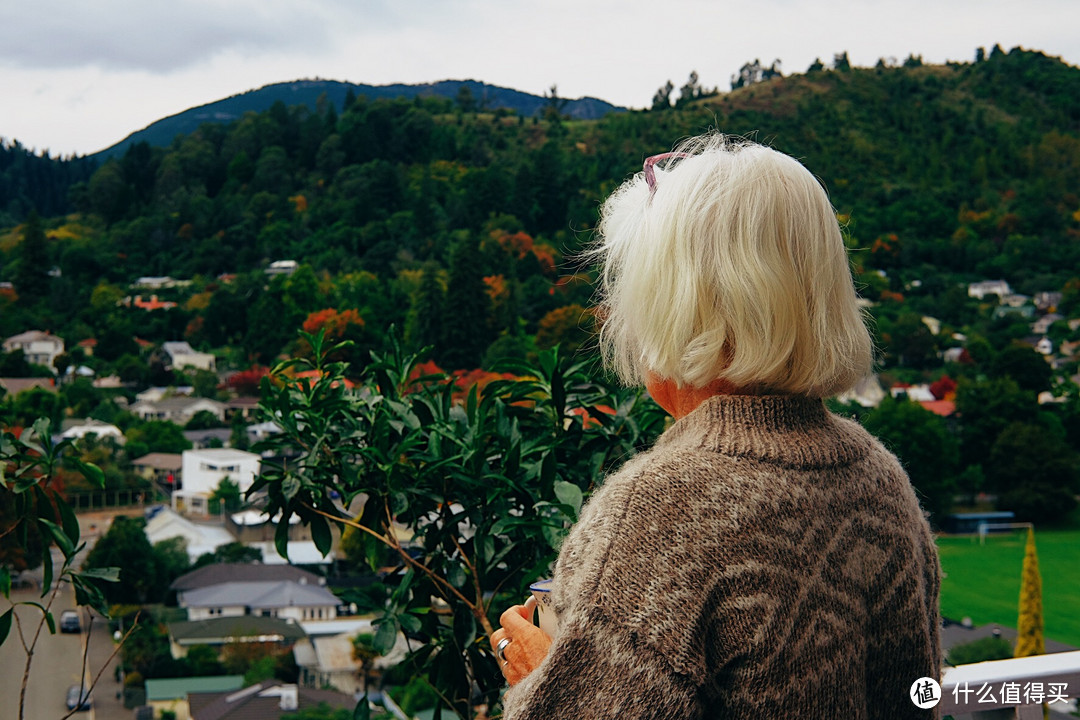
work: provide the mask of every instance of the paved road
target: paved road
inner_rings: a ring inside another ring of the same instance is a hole
[[[71,716],[73,720],[131,720],[134,711],[124,709],[115,695],[120,688],[114,673],[116,661],[108,662],[114,646],[106,621],[95,614],[92,623],[88,621],[92,611],[80,609],[83,631],[78,634],[49,634],[47,626],[42,628],[31,666],[23,718],[27,720],[58,720],[68,714],[66,706],[66,691],[69,686],[80,682],[80,675],[88,685],[101,668],[106,667],[93,691],[93,708],[89,711],[77,712]],[[0,720],[18,720],[18,701],[26,655],[17,635],[18,627],[13,624],[11,633],[0,649]],[[29,643],[41,617],[40,610],[23,605],[16,608],[24,636]],[[63,583],[52,605],[52,612],[58,622],[62,611],[75,608],[74,595],[68,584]],[[15,603],[27,601],[45,604],[38,591],[31,589],[12,590],[11,599]],[[7,610],[6,601],[0,595],[0,613]],[[54,567],[60,567],[60,557],[54,557]],[[84,558],[80,555],[75,564],[79,566]],[[83,667],[84,651],[87,657],[85,671]],[[83,527],[84,540],[89,534]]]
[[[25,720],[57,720],[68,713],[65,702],[67,687],[80,681],[83,650],[87,633],[50,635],[46,626],[41,632],[34,653],[25,701]],[[12,633],[0,649],[0,720],[16,720],[18,716],[18,702],[26,656],[17,634],[17,626],[13,625]],[[35,608],[20,605],[16,610],[27,644],[31,641],[42,614]],[[61,592],[52,606],[57,619],[61,611],[75,606],[70,592]],[[42,602],[37,593],[31,590],[12,591],[12,600]],[[97,720],[98,716],[93,712],[78,713],[80,720]]]

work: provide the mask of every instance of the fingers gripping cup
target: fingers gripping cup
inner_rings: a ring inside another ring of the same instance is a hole
[[[558,618],[555,612],[552,595],[553,579],[538,580],[530,586],[530,590],[537,603],[537,611],[540,629],[550,637],[554,639],[558,632]]]

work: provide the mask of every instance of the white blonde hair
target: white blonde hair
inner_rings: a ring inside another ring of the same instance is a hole
[[[656,166],[655,185],[651,191],[642,172],[625,182],[603,203],[594,256],[602,264],[599,293],[600,345],[606,363],[628,384],[642,383],[649,373],[679,384],[702,387],[720,378],[743,390],[826,397],[852,387],[872,369],[872,342],[856,300],[849,263],[835,212],[822,186],[804,166],[789,156],[750,141],[712,134],[685,141],[677,150],[690,155],[665,169]]]

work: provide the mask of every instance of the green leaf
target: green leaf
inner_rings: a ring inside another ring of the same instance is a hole
[[[476,635],[476,619],[472,612],[467,611],[463,608],[459,608],[454,614],[453,624],[454,634],[456,640],[461,648],[467,648],[475,641]]]
[[[579,487],[573,483],[561,480],[554,483],[554,491],[556,496],[560,502],[573,508],[574,513],[570,520],[576,520],[581,508],[583,501],[583,494]]]
[[[0,615],[0,645],[2,645],[10,631],[12,623],[14,607],[12,607],[2,615]]]
[[[96,585],[83,579],[81,576],[72,574],[71,578],[72,584],[75,590],[76,602],[80,605],[88,605],[92,607],[105,617],[109,615],[107,603],[103,593]]]
[[[465,571],[459,563],[451,563],[447,570],[447,578],[454,587],[459,588],[463,587],[468,579]]]
[[[324,517],[317,515],[311,518],[310,527],[313,542],[323,557],[327,555],[331,548],[333,540],[331,530],[328,523]]]
[[[119,582],[120,567],[104,567],[102,568],[92,568],[78,573],[78,575],[84,578],[94,578],[109,582]]]
[[[39,525],[43,527],[56,543],[66,559],[70,560],[74,554],[75,548],[74,544],[68,537],[60,526],[55,523],[39,517]]]
[[[378,626],[378,629],[373,640],[373,647],[377,653],[384,656],[390,652],[394,646],[396,642],[398,630],[398,625],[396,619],[391,616],[386,616]]]
[[[3,594],[5,598],[10,598],[11,580],[10,570],[5,566],[0,566],[0,594]]]
[[[53,565],[51,549],[48,543],[44,543],[42,551],[42,561],[43,571],[42,590],[41,597],[45,597],[51,590],[53,579]]]
[[[42,608],[44,615],[50,634],[55,635],[56,633],[56,628],[55,619],[52,613]]]
[[[281,482],[281,491],[286,502],[291,501],[301,489],[301,482],[296,476],[289,474],[284,477]]]
[[[77,459],[72,459],[71,462],[83,475],[86,479],[104,490],[105,484],[105,476],[103,470],[95,464],[91,463],[83,462]]]
[[[416,633],[420,631],[422,627],[420,619],[411,614],[406,613],[399,616],[399,621],[404,631],[411,633]]]
[[[288,560],[287,548],[289,537],[289,520],[291,513],[283,511],[275,532],[275,539],[274,537],[275,546],[279,556]]]
[[[357,703],[353,711],[352,720],[370,720],[370,707],[368,697],[366,693]]]
[[[68,503],[62,497],[57,496],[56,501],[56,505],[59,509],[64,532],[74,545],[78,543],[80,535],[80,527],[76,515]]]
[[[490,562],[495,553],[494,544],[494,538],[490,535],[484,535],[480,540],[480,555],[485,564]]]

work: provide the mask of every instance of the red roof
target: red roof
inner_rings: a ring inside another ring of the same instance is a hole
[[[920,404],[926,409],[937,415],[944,417],[950,416],[956,412],[956,406],[955,402],[947,400],[935,400],[933,401],[921,401]]]

